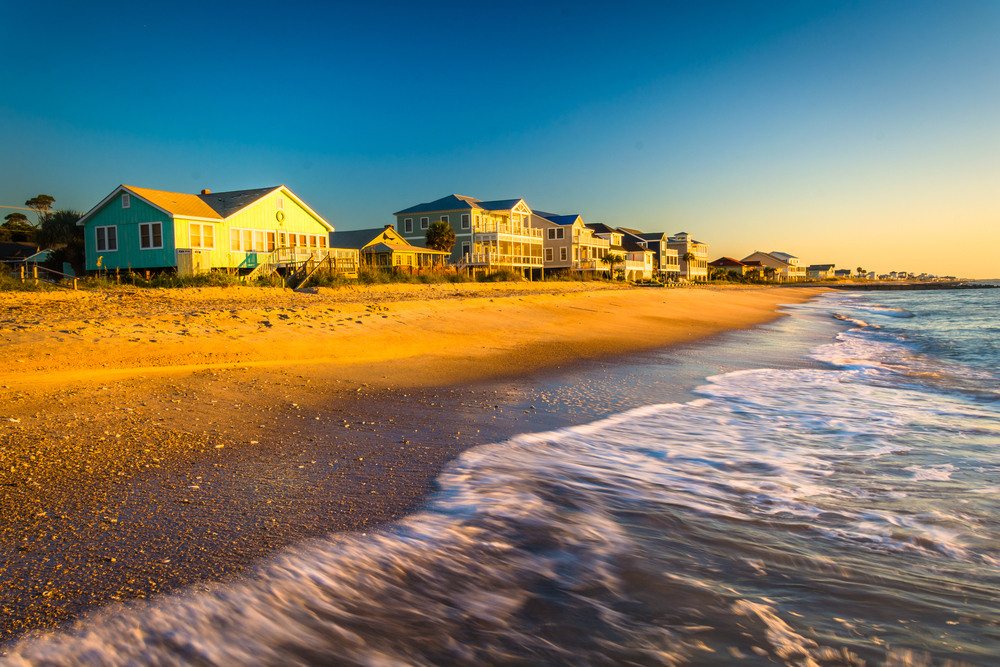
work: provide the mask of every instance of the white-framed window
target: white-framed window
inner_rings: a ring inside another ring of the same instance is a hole
[[[98,252],[115,252],[118,250],[117,243],[117,230],[116,226],[100,226],[95,228],[95,246]]]
[[[429,218],[425,217],[421,217],[420,220],[420,226],[421,230],[425,230],[428,229],[429,222]]]
[[[130,196],[128,193],[124,193],[121,198],[122,204],[122,209],[130,209]]]
[[[450,224],[449,216],[445,215],[444,215],[440,217],[440,220],[446,223],[448,223]]]
[[[562,228],[558,228],[557,230],[556,228],[556,239],[560,239],[558,240],[564,239],[564,234],[565,230]]]
[[[462,255],[465,256],[469,254],[470,250],[470,243],[466,241],[462,243]]]
[[[412,218],[404,218],[404,233],[412,233],[413,229],[413,222]]]
[[[553,249],[551,248],[546,248],[545,251],[545,261],[548,262],[552,262],[553,260]]]
[[[276,206],[277,210],[283,210],[284,208],[284,198],[280,196],[276,198]]]
[[[580,257],[579,256],[579,248],[574,248],[574,260],[579,261]]]
[[[555,238],[555,233],[556,229],[554,228],[550,228],[547,230],[548,234],[547,235],[549,240],[554,240]]]
[[[470,214],[461,214],[461,229],[470,229]]]
[[[565,247],[561,247],[560,250],[560,261],[566,261],[567,259],[567,248]]]
[[[214,249],[214,225],[209,224],[191,223],[189,227],[190,233],[190,247],[195,248]]]
[[[139,223],[140,249],[162,249],[162,224],[159,222],[152,222],[148,223]]]

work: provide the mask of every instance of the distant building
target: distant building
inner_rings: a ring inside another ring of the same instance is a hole
[[[833,278],[835,275],[835,264],[816,264],[807,266],[807,273],[808,277],[816,279],[824,279]]]
[[[756,251],[740,261],[746,263],[752,261],[758,261],[765,267],[764,272],[766,272],[768,267],[775,270],[776,279],[787,282],[803,280],[806,275],[806,267],[801,265],[798,258],[789,254],[775,251],[767,252]]]
[[[357,250],[359,257],[359,261],[362,266],[382,267],[421,268],[439,264],[443,258],[449,257],[450,253],[412,245],[398,234],[391,225],[381,228],[334,232],[329,233],[330,247]]]
[[[848,269],[836,269],[835,272],[835,277],[840,278],[850,278],[853,274],[852,270]]]
[[[712,267],[718,270],[732,273],[743,276],[751,272],[753,267],[733,258],[727,257],[722,257],[707,264]]]
[[[638,244],[653,252],[653,272],[660,280],[676,280],[680,274],[680,262],[677,250],[669,246],[669,238],[664,232],[655,232],[649,233],[629,228],[619,227],[618,229],[625,233],[625,238],[630,238]]]
[[[676,251],[679,257],[680,275],[689,280],[707,280],[708,252],[707,254],[708,245],[696,240],[687,232],[682,232],[668,238],[667,243],[668,247]],[[689,261],[683,258],[690,252],[694,258]]]

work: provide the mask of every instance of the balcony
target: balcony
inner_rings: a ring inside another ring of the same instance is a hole
[[[512,225],[508,223],[481,223],[475,226],[474,231],[478,234],[491,234],[518,237],[524,237],[542,239],[542,230],[530,227]]]
[[[477,266],[542,266],[542,258],[531,256],[503,254],[486,252],[487,253],[468,253],[464,256],[463,261],[464,265]]]
[[[576,270],[603,270],[608,268],[596,259],[591,259],[589,260],[579,260],[573,262],[572,268]]]

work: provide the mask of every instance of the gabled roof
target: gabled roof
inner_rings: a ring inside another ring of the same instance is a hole
[[[769,254],[772,256],[787,262],[790,259],[799,259],[795,256],[787,253],[775,251],[771,251]]]
[[[578,215],[554,215],[550,214],[540,216],[553,223],[560,225],[573,225],[581,217]]]
[[[663,232],[652,232],[650,233],[637,233],[636,235],[646,240],[651,241],[658,241],[666,239],[667,234]]]
[[[361,249],[370,244],[379,240],[387,231],[386,227],[334,232],[329,235],[329,244],[331,248],[356,249]],[[389,234],[388,236],[393,239],[393,243],[399,244],[399,241],[403,241],[403,244],[410,246],[410,244],[397,235]]]
[[[132,186],[122,185],[121,189],[128,191],[160,209],[175,216],[184,217],[194,217],[206,219],[220,219],[224,217],[198,195],[192,194],[168,192]]]
[[[709,265],[716,266],[745,266],[749,263],[745,263],[730,257],[725,256],[718,259],[708,263]]]
[[[282,190],[292,199],[324,226],[333,231],[333,226],[315,212],[285,186],[202,194],[176,193],[124,185],[120,185],[107,197],[78,220],[76,224],[81,226],[112,199],[122,192],[129,192],[169,215],[184,218],[221,221],[229,218],[278,190]]]
[[[641,236],[643,234],[640,230],[629,228],[622,227],[618,227],[618,229],[629,233],[630,234],[637,236]]]
[[[622,234],[618,230],[611,227],[603,223],[587,223],[586,225],[589,229],[593,230],[595,234]]]
[[[633,241],[628,239],[624,239],[621,245],[623,249],[629,252],[652,252],[647,248]]]
[[[488,201],[483,201],[470,197],[453,194],[434,201],[417,205],[397,212],[392,215],[398,215],[469,209],[473,209],[490,211],[507,210],[513,209],[519,203],[523,202],[523,199],[512,199]]]
[[[807,266],[807,269],[811,271],[828,271],[835,268],[835,264],[815,264]]]
[[[405,244],[406,245],[381,242],[364,248],[363,252],[369,253],[392,252],[410,252],[424,254],[450,255],[452,253],[445,251],[439,251],[427,248]]]
[[[201,199],[223,218],[227,218],[268,195],[280,189],[281,185],[273,187],[196,195]]]

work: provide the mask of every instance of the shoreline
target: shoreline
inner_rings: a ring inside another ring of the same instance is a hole
[[[76,314],[62,312],[56,321],[15,331],[5,322],[2,342],[24,356],[24,371],[0,376],[0,400],[6,406],[0,436],[4,449],[0,547],[6,557],[0,578],[6,604],[0,642],[7,642],[29,630],[54,628],[102,606],[238,577],[280,548],[335,531],[373,529],[420,507],[443,466],[464,450],[527,431],[548,430],[568,422],[501,392],[504,384],[635,353],[686,344],[779,318],[777,304],[805,300],[825,290],[679,290],[656,296],[689,295],[672,299],[670,318],[647,306],[648,290],[581,290],[574,287],[560,290],[492,290],[480,295],[400,299],[392,290],[370,291],[354,302],[319,293],[293,311],[287,303],[256,305],[299,323],[283,327],[283,336],[303,338],[281,358],[265,353],[280,318],[270,325],[246,324],[249,309],[205,308],[216,297],[192,299],[196,307],[172,333],[160,328],[162,338],[187,336],[198,317],[215,321],[222,333],[201,336],[209,342],[264,335],[244,361],[116,368],[106,352],[118,345],[132,351],[125,358],[149,362],[148,343],[130,340],[120,332],[151,319],[149,312],[112,303],[102,334],[86,340],[71,374],[65,360],[45,360],[81,344],[59,329]],[[313,336],[344,343],[348,352],[303,362],[314,349]],[[445,347],[464,336],[476,335],[488,344],[461,354]],[[347,318],[366,334],[328,331]],[[400,328],[421,333],[418,342],[399,343]],[[391,322],[369,328],[354,322],[379,315]],[[567,321],[588,329],[558,339]],[[381,349],[394,339],[408,353]],[[293,330],[310,325],[328,330],[303,334]],[[169,362],[183,356],[160,353],[155,360]],[[528,331],[512,343],[503,337]],[[187,355],[208,352],[197,344]]]

